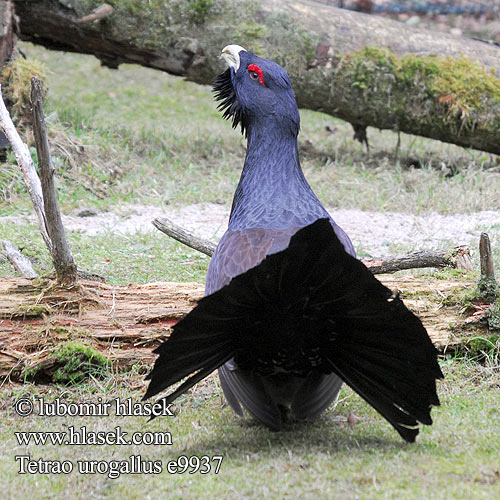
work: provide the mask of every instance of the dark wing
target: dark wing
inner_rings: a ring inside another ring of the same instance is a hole
[[[300,228],[294,227],[285,230],[254,228],[226,232],[220,241],[210,263],[207,275],[206,295],[213,293],[229,283],[231,279],[258,265],[268,255],[287,249],[291,238]],[[248,370],[242,370],[231,360],[219,369],[219,376],[226,399],[235,412],[242,416],[241,404],[256,418],[271,428],[279,429],[282,421],[282,414],[261,377]],[[298,388],[292,402],[292,410],[296,418],[303,419],[314,418],[330,405],[339,392],[342,380],[334,373],[311,376],[297,383]],[[351,247],[350,240],[346,237]]]
[[[208,295],[218,290],[229,283],[231,279],[258,265],[269,254],[278,252],[288,247],[291,237],[301,228],[295,227],[285,230],[254,228],[226,232],[221,239],[213,255],[208,269],[205,294]]]
[[[288,247],[292,235],[300,228],[292,228],[288,230],[278,230],[258,228],[250,228],[245,230],[227,231],[222,237],[212,257],[207,274],[205,295],[211,294],[228,284],[233,278],[258,265],[269,253],[273,253]],[[260,377],[256,376],[249,371],[239,369],[233,359],[219,369],[219,375],[224,394],[229,404],[236,413],[243,417],[241,404],[256,418],[271,428],[279,428],[281,424],[281,415],[279,409],[267,393]]]

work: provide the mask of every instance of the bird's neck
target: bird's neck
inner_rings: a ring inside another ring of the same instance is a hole
[[[306,224],[311,217],[309,206],[320,205],[304,176],[299,161],[297,139],[297,132],[280,124],[268,123],[249,127],[247,152],[241,177],[234,197],[229,226],[233,230],[251,227],[285,227],[290,224],[290,219],[302,217]]]

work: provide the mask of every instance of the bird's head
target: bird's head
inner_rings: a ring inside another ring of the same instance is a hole
[[[227,63],[228,69],[216,77],[213,89],[217,100],[221,101],[219,108],[223,113],[223,118],[232,119],[234,128],[240,123],[242,132],[246,135],[255,124],[267,124],[281,127],[295,135],[299,133],[300,119],[289,77],[285,70],[278,64],[270,60],[261,58],[237,45],[228,45],[222,51],[221,58]]]

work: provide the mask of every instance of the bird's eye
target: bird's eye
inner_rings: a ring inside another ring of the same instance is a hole
[[[254,64],[249,64],[248,69],[249,75],[252,80],[258,80],[262,86],[266,86],[264,82],[264,78],[262,69],[258,66]]]

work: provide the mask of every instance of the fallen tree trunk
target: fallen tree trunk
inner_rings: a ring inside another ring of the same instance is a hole
[[[136,63],[166,71],[199,83],[210,84],[222,67],[217,61],[221,48],[230,43],[237,43],[263,56],[277,60],[286,68],[292,79],[299,106],[322,111],[346,120],[359,127],[373,126],[382,129],[391,129],[500,154],[500,48],[483,42],[415,28],[393,21],[348,11],[311,1],[261,0],[260,4],[255,2],[219,0],[196,2],[181,0],[174,2],[113,2],[113,6],[102,6],[100,0],[74,0],[70,3],[56,0],[13,0],[20,20],[20,38],[54,49],[94,54],[107,66],[116,68],[121,63]]]
[[[438,268],[449,267],[467,270],[473,270],[469,250],[466,246],[460,246],[452,249],[443,250],[415,252],[407,255],[368,259],[361,259],[364,264],[368,267],[373,274],[393,273],[398,271],[410,269],[433,267]],[[195,235],[164,217],[160,217],[153,220],[152,223],[156,228],[165,234],[196,250],[209,256],[213,254],[217,245],[213,242],[199,237]]]
[[[148,372],[155,358],[151,350],[168,337],[174,324],[191,310],[203,294],[203,286],[195,283],[156,283],[140,285],[116,286],[94,281],[82,281],[82,285],[89,292],[86,298],[73,290],[54,286],[55,282],[47,281],[35,283],[31,280],[19,278],[0,279],[0,383],[6,378],[14,380],[32,379],[46,382],[51,381],[55,371],[60,365],[60,348],[65,346],[75,351],[74,356],[78,355],[78,349],[89,352],[91,358],[100,353],[111,363],[113,370],[141,369]]]
[[[104,355],[108,370],[121,371],[149,372],[156,355],[151,351],[169,336],[173,326],[190,311],[203,296],[204,286],[196,283],[156,283],[121,286],[89,281],[82,283],[91,295],[85,300],[67,290],[51,287],[50,282],[38,283],[22,278],[8,278],[0,280],[0,385],[9,380],[23,381],[30,380],[44,382],[57,381],[54,376],[57,369],[63,369],[62,350],[76,358],[86,353],[87,362],[80,365],[72,363],[73,370],[82,370],[94,360]],[[433,343],[441,350],[457,347],[467,343],[468,338],[487,335],[488,331],[484,322],[471,322],[469,316],[463,314],[462,304],[442,303],[444,298],[456,296],[457,292],[475,286],[471,280],[429,280],[411,277],[395,278],[385,275],[381,281],[391,289],[400,292],[407,306],[420,317]]]

